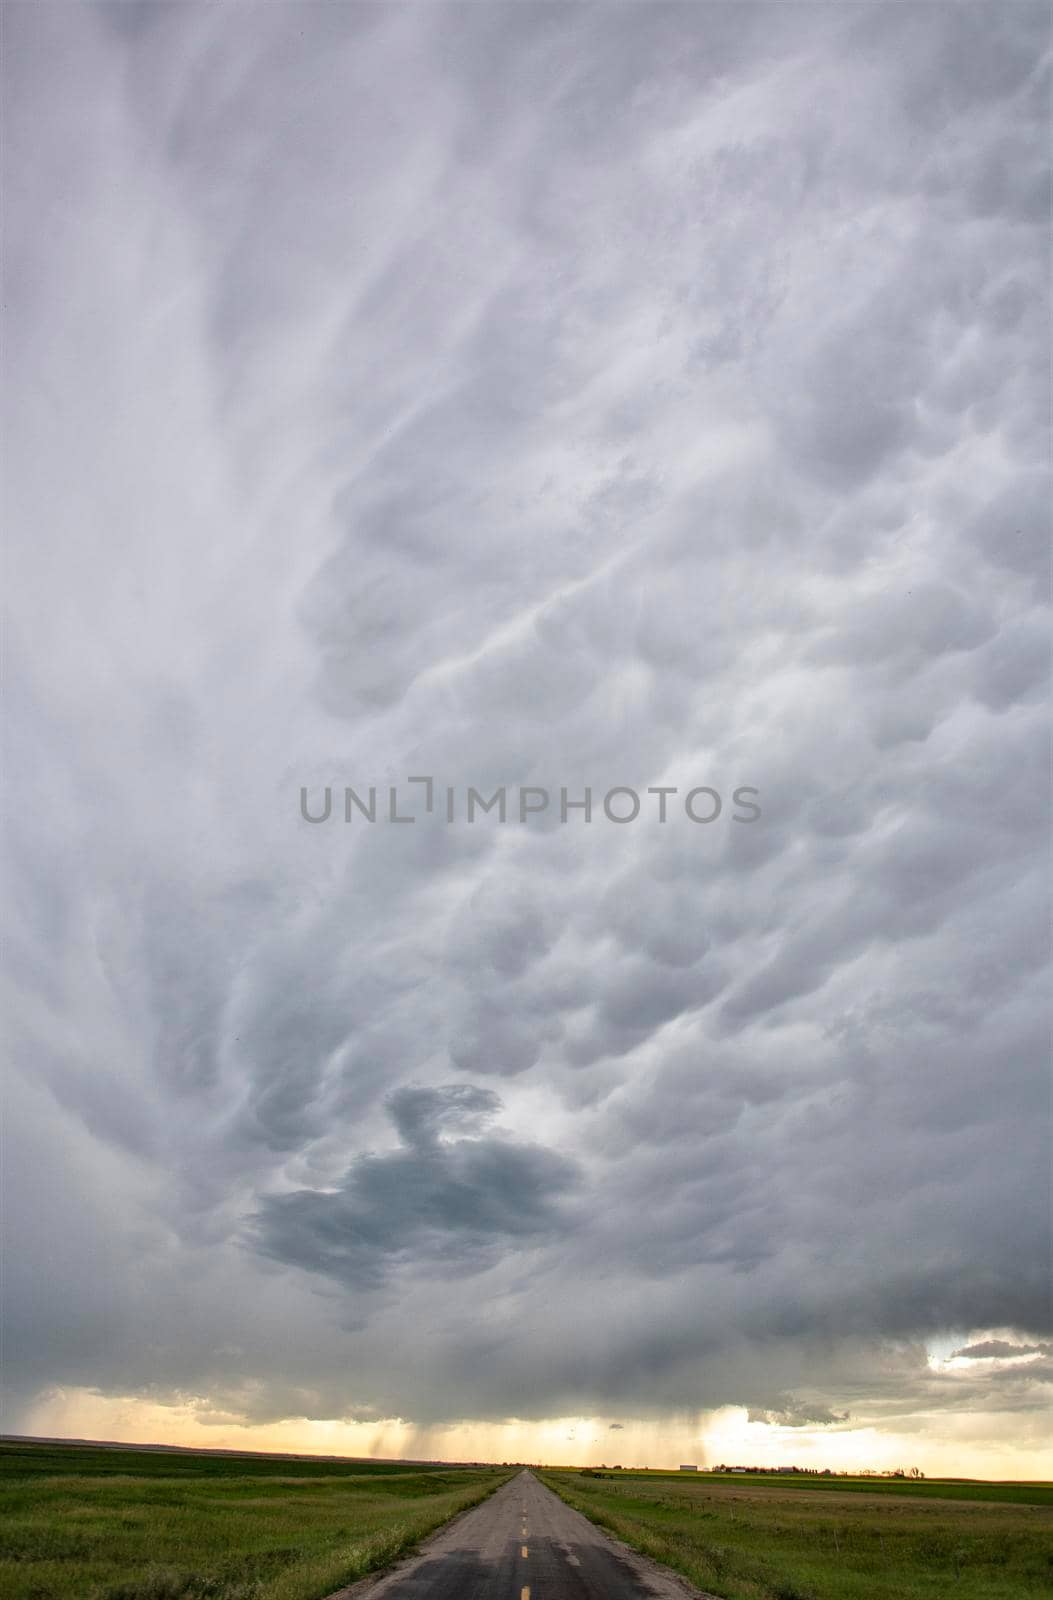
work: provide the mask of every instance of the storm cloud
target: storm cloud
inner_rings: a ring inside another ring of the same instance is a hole
[[[424,1426],[469,1417],[667,1417],[735,1404],[774,1427],[882,1426],[946,1412],[1038,1414],[1048,1363],[1048,892],[1038,865],[1048,832],[1048,13],[1038,6],[356,5],[211,6],[12,7],[6,71],[8,513],[9,1273],[6,1366],[15,1428],[56,1385],[212,1405],[237,1418],[399,1416]],[[446,820],[440,805],[411,824],[300,820],[299,789],[403,785],[416,773],[444,787],[677,788],[667,821]],[[756,787],[760,819],[692,824],[683,793]]]
[[[441,1272],[475,1273],[523,1241],[566,1232],[571,1222],[556,1202],[576,1182],[574,1165],[554,1152],[490,1137],[442,1139],[438,1130],[491,1113],[501,1104],[491,1092],[455,1084],[429,1090],[404,1087],[392,1096],[388,1105],[403,1142],[400,1148],[385,1155],[361,1155],[336,1191],[304,1190],[266,1197],[259,1223],[261,1247],[272,1257],[331,1276],[351,1288],[379,1286],[385,1266],[406,1259],[423,1268],[432,1263]]]

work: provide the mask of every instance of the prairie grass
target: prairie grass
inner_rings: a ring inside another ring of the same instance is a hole
[[[481,1500],[510,1475],[499,1469],[432,1469],[383,1463],[313,1462],[81,1449],[77,1447],[1,1445],[0,1454],[0,1597],[4,1600],[298,1600],[317,1600],[394,1558],[458,1512]]]
[[[799,1478],[788,1482],[619,1472],[599,1478],[561,1471],[541,1473],[542,1480],[576,1508],[629,1544],[687,1576],[702,1589],[728,1600],[1036,1600],[1053,1596],[1053,1492],[1047,1485],[948,1485],[954,1492],[941,1498],[938,1485],[927,1479],[921,1492],[887,1492],[884,1484],[868,1493],[865,1481],[841,1489],[826,1480]],[[985,1490],[1010,1489],[1013,1497],[987,1496]]]

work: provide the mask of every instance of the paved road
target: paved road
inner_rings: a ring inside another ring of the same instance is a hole
[[[680,1578],[618,1545],[524,1470],[487,1500],[431,1537],[418,1553],[384,1576],[357,1584],[330,1600],[490,1600],[682,1600],[700,1593]]]

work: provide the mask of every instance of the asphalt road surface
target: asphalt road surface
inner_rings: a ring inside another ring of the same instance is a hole
[[[567,1505],[525,1470],[485,1501],[430,1537],[418,1554],[400,1563],[391,1573],[346,1588],[330,1600],[483,1600],[681,1600],[701,1594],[684,1580],[622,1546]]]

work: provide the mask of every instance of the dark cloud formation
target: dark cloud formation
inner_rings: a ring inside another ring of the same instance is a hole
[[[976,1360],[998,1360],[1023,1358],[1037,1355],[1046,1356],[1053,1355],[1053,1347],[1047,1343],[1041,1344],[1027,1344],[1012,1342],[1002,1339],[990,1339],[965,1346],[953,1352],[954,1358]]]
[[[1048,892],[1036,865],[1048,834],[1047,13],[1035,6],[269,6],[15,8],[9,17],[6,109],[12,605],[7,671],[12,1089],[7,1373],[17,1422],[52,1383],[208,1402],[241,1417],[667,1416],[735,1402],[774,1426],[876,1425],[959,1410],[1037,1417],[1048,1339]],[[302,824],[298,788],[380,786],[430,772],[439,785],[567,787],[756,786],[764,815],[750,827],[646,813],[633,824],[446,822]],[[929,1357],[937,1346],[992,1365],[963,1370]]]
[[[849,1420],[849,1412],[834,1412],[829,1407],[799,1402],[787,1396],[787,1403],[779,1407],[760,1410],[748,1409],[748,1421],[777,1426],[799,1428],[831,1425],[844,1423]]]
[[[443,1128],[467,1128],[496,1111],[501,1103],[491,1091],[454,1084],[429,1089],[404,1087],[387,1101],[403,1147],[388,1154],[359,1156],[336,1191],[299,1190],[265,1198],[257,1232],[262,1250],[275,1259],[330,1276],[351,1289],[379,1287],[389,1267],[404,1261],[442,1275],[476,1273],[524,1243],[569,1234],[573,1221],[560,1201],[578,1180],[575,1165],[555,1152],[494,1137],[442,1138]]]

